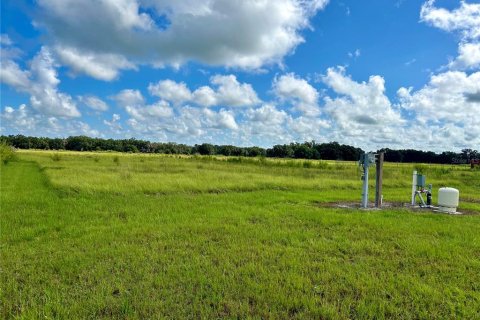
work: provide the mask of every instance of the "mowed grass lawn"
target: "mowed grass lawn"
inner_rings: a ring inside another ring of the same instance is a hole
[[[355,163],[341,162],[185,157],[99,153],[45,152],[18,152],[17,160],[1,166],[1,247],[0,319],[94,319],[105,318],[128,319],[166,318],[171,319],[197,318],[336,319],[480,319],[480,215],[452,216],[402,208],[366,211],[323,205],[335,202],[359,202],[361,191],[360,171]],[[480,213],[480,170],[472,171],[466,166],[420,166],[435,190],[446,185],[458,188],[461,193],[461,210]],[[409,202],[413,165],[386,164],[384,174],[384,196],[386,202]]]

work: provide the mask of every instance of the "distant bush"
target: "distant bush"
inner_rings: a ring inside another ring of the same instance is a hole
[[[316,166],[319,169],[327,169],[328,167],[328,163],[324,161],[319,161]]]
[[[94,156],[93,159],[95,162],[99,162],[100,158],[98,156]]]
[[[451,168],[443,167],[435,167],[432,171],[436,173],[438,175],[444,175],[449,174],[453,171],[452,170]]]
[[[240,163],[242,162],[242,158],[238,157],[230,157],[225,161],[232,163]]]
[[[0,158],[2,162],[6,165],[9,162],[15,158],[15,152],[13,147],[9,145],[4,141],[1,141],[0,144]]]
[[[414,167],[414,171],[415,169],[418,173],[419,174],[423,174],[427,171],[428,167],[427,165],[421,164],[416,164]]]
[[[125,146],[123,152],[133,153],[137,153],[139,152],[138,148],[134,145],[133,145],[130,144]]]
[[[56,162],[57,162],[61,160],[61,155],[57,153],[53,153],[55,154],[52,154],[51,159]]]
[[[293,168],[298,167],[299,167],[303,165],[301,162],[293,160],[286,160],[278,163],[282,166],[291,167]]]
[[[115,164],[119,165],[120,164],[120,160],[118,156],[114,156],[113,161]]]
[[[303,167],[306,168],[312,168],[312,162],[310,161],[304,161],[303,163]]]

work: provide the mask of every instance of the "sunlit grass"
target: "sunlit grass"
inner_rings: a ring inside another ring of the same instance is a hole
[[[361,172],[356,162],[324,161],[310,161],[289,159],[241,158],[186,156],[145,155],[113,153],[38,152],[22,152],[23,159],[36,161],[48,177],[53,186],[60,189],[89,193],[102,192],[124,193],[139,192],[149,194],[226,192],[231,191],[249,191],[270,189],[289,190],[319,190],[323,195],[346,196],[352,199],[359,195],[361,186]],[[474,199],[480,192],[480,171],[472,170],[467,166],[398,164],[386,163],[384,171],[384,200],[409,202],[412,170],[416,169],[427,175],[427,183],[434,185],[434,191],[443,186],[455,187],[460,190],[462,199]],[[370,171],[370,185],[372,198],[374,185],[374,166]],[[306,161],[312,164],[305,168]],[[54,155],[61,160],[53,160]]]
[[[252,159],[147,155],[106,153],[35,152],[20,152],[17,160],[1,166],[1,283],[0,288],[1,318],[130,318],[304,318],[326,319],[417,318],[478,318],[480,307],[480,215],[456,216],[411,211],[405,208],[371,211],[325,207],[318,204],[333,202],[359,202],[361,190],[360,171],[354,162],[314,161],[306,166],[303,160]],[[480,211],[480,171],[472,171],[466,166],[436,166],[420,165],[435,190],[444,185],[456,187],[461,191],[461,210]],[[384,172],[384,201],[409,202],[413,165],[386,164]],[[373,173],[371,192],[373,201]]]

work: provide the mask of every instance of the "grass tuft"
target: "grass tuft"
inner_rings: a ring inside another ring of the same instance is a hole
[[[59,153],[55,153],[51,155],[52,162],[53,161],[57,162],[61,161],[62,158],[60,154]]]
[[[8,145],[5,141],[0,141],[0,161],[5,165],[6,165],[11,161],[15,159],[15,150],[12,146]]]

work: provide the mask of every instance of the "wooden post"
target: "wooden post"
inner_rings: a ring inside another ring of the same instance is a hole
[[[384,152],[379,152],[378,157],[376,164],[376,184],[375,203],[375,207],[380,208],[382,205],[382,193],[383,173]]]

